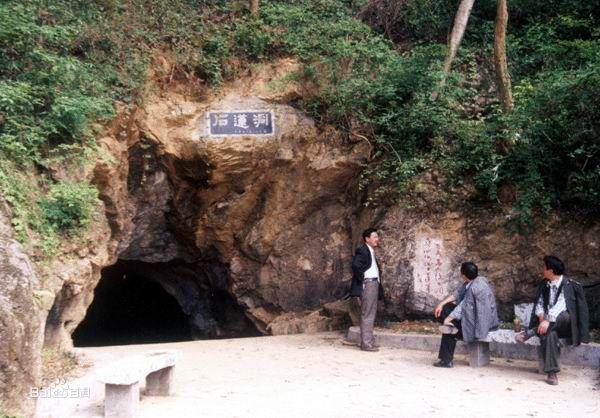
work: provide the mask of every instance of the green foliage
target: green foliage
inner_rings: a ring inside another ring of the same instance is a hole
[[[446,0],[420,0],[406,2],[401,21],[397,22],[404,27],[404,33],[408,34],[411,39],[420,42],[444,40],[447,33],[447,29],[452,23],[457,5],[456,1]]]
[[[380,162],[365,173],[361,186],[366,187],[369,177],[376,186],[371,193],[369,204],[385,201],[407,191],[412,186],[417,175],[427,169],[442,167],[452,174],[453,180],[460,179],[465,173],[483,171],[490,172],[497,163],[493,151],[493,140],[477,141],[485,136],[485,122],[479,118],[474,120],[461,104],[472,100],[476,92],[469,84],[477,75],[476,59],[474,55],[461,58],[463,65],[472,69],[466,76],[452,76],[448,90],[441,100],[431,101],[431,94],[437,82],[445,51],[443,45],[435,44],[419,46],[402,55],[396,52],[393,45],[364,24],[355,20],[351,9],[343,6],[342,2],[330,0],[313,2],[272,2],[264,6],[261,15],[263,25],[278,34],[267,49],[273,54],[286,54],[296,56],[304,65],[301,76],[319,86],[319,95],[305,98],[301,104],[304,109],[323,122],[332,123],[352,135],[367,136],[373,139],[377,145]],[[485,181],[479,180],[486,192],[490,189]],[[458,153],[464,158],[456,162]]]
[[[13,208],[13,223],[21,240],[26,240],[30,230],[47,237],[47,248],[52,249],[62,233],[73,233],[86,225],[93,213],[95,193],[88,185],[45,181],[44,170],[62,159],[78,165],[96,156],[91,123],[113,117],[112,101],[143,102],[148,68],[157,51],[175,58],[176,70],[216,86],[233,77],[242,66],[279,57],[294,57],[302,66],[295,79],[311,86],[309,93],[295,104],[321,122],[333,124],[354,140],[368,140],[375,145],[377,159],[363,174],[360,186],[369,190],[368,205],[410,195],[425,171],[438,173],[448,193],[456,186],[472,189],[472,198],[484,202],[497,202],[501,188],[513,188],[516,198],[512,203],[514,217],[523,224],[551,208],[566,207],[591,211],[600,209],[600,170],[598,146],[600,42],[599,20],[600,0],[514,0],[509,3],[508,57],[516,105],[512,115],[502,115],[496,102],[491,64],[495,2],[476,2],[466,34],[446,87],[435,101],[431,99],[438,82],[457,0],[378,0],[384,11],[398,10],[393,21],[388,15],[368,16],[367,0],[273,0],[261,2],[260,16],[249,16],[246,1],[174,0],[31,0],[24,2],[11,0],[0,5],[0,189]],[[38,184],[29,184],[22,171],[37,172]],[[361,15],[372,27],[356,18]]]
[[[54,254],[60,243],[61,235],[71,235],[81,233],[90,222],[95,212],[97,201],[97,189],[85,183],[55,183],[49,186],[48,193],[44,193],[41,187],[35,182],[32,167],[29,167],[29,173],[20,171],[11,163],[0,160],[0,191],[3,197],[12,207],[12,226],[18,240],[23,243],[33,245],[39,249],[42,255],[49,256]],[[30,231],[34,231],[37,235],[34,242],[30,242],[31,235]]]
[[[50,186],[49,194],[39,202],[43,218],[55,231],[65,233],[74,233],[79,229],[89,225],[91,218],[95,211],[98,194],[97,189],[85,183],[58,183]]]
[[[589,17],[580,18],[567,15],[555,17],[543,23],[536,23],[522,29],[522,36],[510,36],[508,47],[513,58],[511,65],[513,72],[513,77],[517,80],[530,77],[539,72],[559,69],[568,70],[575,70],[596,60],[600,55],[600,32],[595,25],[595,21]]]
[[[67,53],[76,40],[79,24],[68,19],[62,24],[57,24],[49,15],[58,8],[41,1],[22,2],[9,2],[0,5],[0,47],[3,53],[0,57],[0,110],[3,119],[0,125],[0,154],[19,163],[35,162],[42,163],[44,150],[53,145],[63,143],[84,143],[88,137],[88,126],[90,122],[112,116],[112,107],[109,98],[105,97],[108,87],[91,63],[86,63]]]
[[[99,156],[93,138],[92,123],[106,120],[114,116],[113,101],[131,102],[140,99],[152,54],[163,48],[175,54],[179,68],[196,73],[212,81],[221,81],[224,71],[222,62],[230,56],[226,36],[218,37],[219,22],[209,23],[208,14],[224,11],[221,6],[200,1],[132,0],[123,1],[113,0],[80,1],[60,0],[11,0],[0,3],[0,194],[11,205],[13,226],[20,241],[37,245],[48,256],[58,248],[60,234],[81,232],[91,217],[95,188],[82,184],[57,183],[47,180],[46,167],[62,165],[67,173],[81,171],[80,166]]]
[[[12,225],[18,239],[22,242],[27,241],[27,227],[31,224],[36,224],[37,220],[35,216],[31,216],[28,206],[28,202],[35,197],[35,192],[32,188],[26,177],[19,175],[10,164],[9,162],[0,160],[0,185],[3,198],[13,207]]]
[[[268,49],[275,41],[275,34],[263,23],[259,20],[252,19],[238,23],[232,38],[234,52],[238,55],[250,59],[261,59],[266,57]]]
[[[278,2],[263,12],[263,18],[282,35],[272,49],[300,57],[306,64],[305,74],[322,85],[321,94],[304,103],[305,109],[351,132],[362,132],[378,144],[379,163],[366,171],[361,186],[376,185],[370,192],[369,203],[388,200],[395,193],[410,192],[419,174],[425,170],[437,170],[452,185],[471,185],[475,191],[473,198],[496,201],[499,188],[507,186],[515,189],[512,217],[522,225],[531,222],[536,214],[558,207],[595,211],[600,209],[599,173],[598,78],[600,59],[599,2],[516,0],[509,4],[510,20],[508,49],[516,106],[513,114],[503,115],[484,89],[489,88],[481,80],[486,72],[494,74],[490,63],[495,3],[477,2],[448,85],[435,102],[430,99],[445,52],[443,45],[455,12],[456,1],[431,2],[414,0],[403,3],[395,31],[387,28],[388,34],[422,44],[400,54],[379,36],[353,21],[349,10],[341,6],[322,14],[309,4],[289,6]],[[487,96],[483,105],[476,103]]]
[[[525,93],[520,93],[517,97],[519,101],[513,117],[515,124],[520,127],[521,139],[510,156],[515,156],[503,173],[507,181],[513,182],[518,179],[519,172],[535,177],[535,182],[529,181],[528,193],[535,193],[546,196],[554,207],[560,205],[596,209],[600,207],[600,183],[597,178],[600,168],[600,142],[598,138],[600,131],[600,59],[574,71],[558,70],[545,73],[531,84]]]

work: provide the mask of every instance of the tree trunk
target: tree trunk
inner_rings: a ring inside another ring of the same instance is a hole
[[[495,23],[494,54],[494,61],[496,72],[498,87],[503,110],[506,114],[513,110],[513,100],[512,96],[510,75],[508,71],[506,55],[506,31],[508,18],[507,5],[507,0],[497,0],[497,13]]]
[[[260,0],[251,0],[249,1],[250,5],[250,10],[252,14],[252,15],[257,16],[259,13],[259,4]]]
[[[443,70],[442,79],[440,83],[440,88],[444,87],[446,79],[451,67],[452,62],[457,52],[465,31],[472,8],[474,4],[475,0],[462,0],[457,11],[449,41],[449,50],[443,65]],[[437,91],[432,94],[433,99],[437,98]]]

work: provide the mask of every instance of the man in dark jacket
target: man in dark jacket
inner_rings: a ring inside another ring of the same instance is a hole
[[[361,303],[361,315],[360,319],[361,341],[361,349],[365,351],[379,351],[374,342],[373,330],[377,307],[378,299],[383,296],[383,289],[381,283],[381,270],[376,258],[374,250],[379,244],[379,237],[376,228],[368,228],[363,233],[364,244],[357,248],[354,256],[352,260],[352,270],[353,274],[350,292],[350,297],[360,297]]]
[[[583,288],[579,283],[564,276],[565,267],[562,261],[554,256],[546,256],[542,259],[544,263],[543,274],[544,280],[538,287],[529,326],[530,331],[526,333],[517,335],[516,340],[523,343],[527,337],[538,334],[541,344],[539,352],[547,378],[546,383],[553,385],[558,385],[557,374],[560,370],[560,345],[559,338],[566,338],[573,346],[589,342],[589,312]]]
[[[464,283],[453,293],[440,302],[435,309],[434,314],[444,325],[440,327],[442,331],[442,337],[438,356],[439,360],[433,366],[449,368],[453,367],[453,357],[457,339],[462,339],[466,342],[472,342],[486,339],[489,331],[497,329],[499,325],[496,303],[493,292],[486,278],[478,275],[478,266],[472,262],[464,262],[460,270]]]

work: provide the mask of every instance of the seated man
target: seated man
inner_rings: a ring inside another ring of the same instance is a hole
[[[453,357],[457,339],[463,339],[466,343],[485,339],[489,331],[497,329],[499,324],[495,299],[491,288],[486,278],[478,275],[478,266],[471,262],[466,262],[461,265],[461,272],[464,282],[455,292],[447,297],[438,304],[434,311],[435,317],[442,321],[444,325],[440,327],[443,333],[438,357],[439,361],[433,364],[437,367],[453,368]]]
[[[561,260],[553,256],[546,256],[542,259],[544,263],[543,274],[544,279],[539,286],[534,300],[536,304],[533,310],[529,326],[530,330],[515,337],[518,342],[524,342],[527,338],[537,334],[539,336],[541,345],[539,354],[544,365],[544,371],[547,375],[547,384],[558,385],[557,374],[560,370],[560,347],[559,338],[568,338],[572,345],[576,346],[583,342],[589,342],[589,315],[587,303],[582,286],[578,283],[564,276],[565,267]]]

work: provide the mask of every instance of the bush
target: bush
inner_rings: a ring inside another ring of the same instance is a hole
[[[232,37],[233,51],[239,56],[251,59],[262,59],[268,56],[268,49],[274,44],[274,34],[270,31],[272,30],[259,20],[252,19],[238,24]]]
[[[131,102],[139,100],[147,75],[148,64],[154,51],[164,48],[171,50],[177,58],[178,69],[203,75],[212,81],[222,81],[224,62],[230,55],[227,36],[216,30],[222,22],[213,22],[207,17],[212,13],[223,13],[223,6],[206,1],[126,0],[71,1],[67,0],[0,1],[0,192],[12,207],[12,222],[18,238],[24,244],[32,240],[49,256],[58,246],[57,232],[76,232],[88,222],[95,197],[93,187],[82,184],[62,184],[51,186],[45,198],[46,167],[67,162],[66,172],[97,157],[91,123],[104,121],[114,116],[113,101]]]
[[[574,71],[559,70],[546,73],[538,79],[531,82],[526,92],[519,94],[513,118],[514,124],[520,128],[520,141],[511,151],[509,163],[501,172],[504,182],[516,182],[526,197],[535,194],[539,196],[544,195],[553,206],[578,207],[593,210],[600,209],[600,182],[597,181],[600,170],[600,142],[598,138],[600,131],[600,61]],[[520,173],[528,173],[528,178],[536,181],[522,181]]]
[[[3,120],[0,124],[0,153],[20,164],[36,163],[43,164],[44,150],[61,143],[84,143],[89,136],[88,127],[91,122],[108,118],[113,114],[111,101],[107,94],[109,88],[101,73],[92,65],[70,55],[69,51],[73,46],[81,25],[72,14],[59,10],[51,2],[35,1],[24,3],[9,1],[0,5],[0,48],[3,52],[0,56],[0,76],[4,79],[0,84],[0,112]],[[65,20],[59,23],[54,20],[60,16]],[[54,12],[57,16],[51,17]]]
[[[48,224],[56,231],[63,233],[73,233],[89,224],[92,216],[95,211],[98,194],[97,189],[85,183],[58,183],[51,186],[47,197],[43,198],[39,203],[43,217]]]

